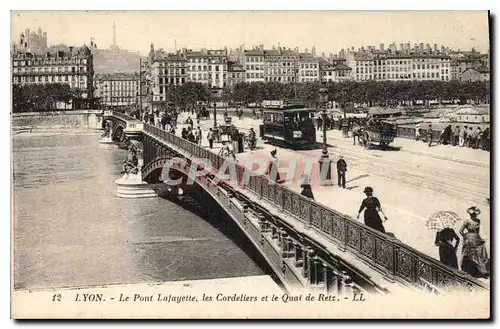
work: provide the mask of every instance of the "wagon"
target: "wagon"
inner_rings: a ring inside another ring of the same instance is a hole
[[[379,124],[366,126],[363,130],[361,134],[361,142],[365,149],[369,149],[373,145],[378,143],[381,149],[386,149],[389,144],[393,142],[396,135],[396,126],[393,124],[385,122]]]

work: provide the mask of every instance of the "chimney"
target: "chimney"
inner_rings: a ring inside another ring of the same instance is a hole
[[[403,48],[403,43],[400,43],[400,51],[401,51],[405,50]]]
[[[424,43],[420,43],[419,48],[420,51],[423,51],[424,49]]]
[[[73,52],[73,46],[70,46],[69,49],[70,54],[74,53]]]

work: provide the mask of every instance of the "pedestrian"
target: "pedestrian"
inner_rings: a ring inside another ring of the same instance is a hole
[[[483,139],[483,133],[481,128],[479,127],[477,127],[477,129],[476,144],[474,148],[477,149],[482,149]]]
[[[163,114],[161,118],[161,126],[163,130],[166,130],[167,120],[167,118],[165,114]]]
[[[301,195],[311,199],[314,200],[314,196],[313,194],[311,185],[307,184],[305,185],[303,185],[302,188]]]
[[[452,144],[453,146],[457,146],[459,144],[460,128],[457,124],[457,126],[455,128],[453,136]]]
[[[193,129],[193,121],[189,115],[186,121],[186,122],[190,127],[190,129]]]
[[[477,128],[472,131],[472,126],[471,129],[471,136],[469,141],[470,145],[468,146],[474,149],[476,148],[478,138],[479,134],[479,127],[475,127]]]
[[[474,142],[474,133],[472,125],[470,128],[469,126],[469,130],[467,134],[467,142],[466,144],[468,148],[471,148]]]
[[[213,147],[214,138],[214,134],[212,128],[210,128],[208,134],[207,132],[207,137],[209,144],[210,149],[214,148]]]
[[[415,127],[415,139],[416,141],[420,140],[420,126],[418,123]]]
[[[199,145],[201,145],[202,139],[202,132],[200,126],[198,126],[196,132],[196,143]]]
[[[364,221],[367,226],[382,233],[386,233],[386,232],[379,214],[380,211],[384,215],[384,219],[387,220],[387,216],[383,212],[380,202],[377,198],[373,196],[373,189],[370,187],[365,187],[364,192],[367,197],[363,201],[361,205],[357,215],[358,220],[360,215],[365,208],[364,217]]]
[[[490,129],[491,128],[487,127],[482,134],[482,149],[486,151],[490,151]]]
[[[302,188],[307,185],[310,185],[310,182],[309,175],[305,173],[304,172],[301,178],[301,183],[300,187]]]
[[[459,135],[459,147],[463,147],[464,146],[465,138],[465,131],[467,127],[465,125],[461,130],[460,128]]]
[[[438,233],[439,237],[437,237],[437,244],[439,248],[439,253],[440,261],[444,264],[458,270],[458,263],[456,251],[460,240],[454,230],[450,228],[446,228],[439,232]],[[452,245],[453,241],[455,241],[455,245]]]
[[[183,139],[187,139],[188,133],[187,129],[185,128],[186,127],[182,128],[181,132],[181,136]]]
[[[469,141],[469,136],[470,138],[469,133],[468,126],[464,126],[464,145],[462,146],[467,147],[468,147]]]
[[[428,146],[431,147],[432,143],[433,135],[432,124],[429,124],[427,131]]]
[[[270,152],[270,153],[273,159],[270,163],[268,169],[267,173],[269,176],[270,180],[276,183],[281,182],[281,178],[279,172],[278,173],[279,167],[279,163],[277,157],[276,159],[277,152],[276,148]],[[274,168],[275,172],[272,172]]]
[[[481,213],[480,209],[476,207],[471,207],[467,209],[467,213],[470,215],[470,219],[465,221],[459,232],[464,239],[463,243],[462,252],[461,270],[469,274],[474,277],[488,278],[490,274],[490,260],[489,260],[485,245],[485,240],[480,237],[480,221],[477,216]]]
[[[346,180],[345,176],[347,169],[347,165],[345,160],[344,159],[343,155],[340,155],[340,159],[337,162],[337,166],[338,186],[344,188],[346,188],[345,183],[346,185]]]

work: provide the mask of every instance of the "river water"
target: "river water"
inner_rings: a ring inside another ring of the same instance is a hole
[[[159,198],[141,199],[120,199],[116,197],[116,187],[114,182],[120,175],[121,165],[127,153],[123,150],[98,148],[98,142],[100,138],[97,134],[36,135],[22,134],[16,136],[13,141],[14,253],[14,287],[18,289],[85,286],[93,285],[173,281],[259,275],[269,272],[230,219],[222,214],[208,218],[202,214],[202,206],[194,200],[188,200],[181,204]]]

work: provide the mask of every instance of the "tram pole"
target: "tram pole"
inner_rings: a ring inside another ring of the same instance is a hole
[[[322,111],[323,137],[323,144],[322,155],[318,161],[320,170],[320,177],[319,181],[320,185],[325,186],[329,186],[333,185],[331,178],[331,160],[329,157],[327,145],[327,138],[326,133],[327,131],[326,126],[327,112],[325,109]]]

